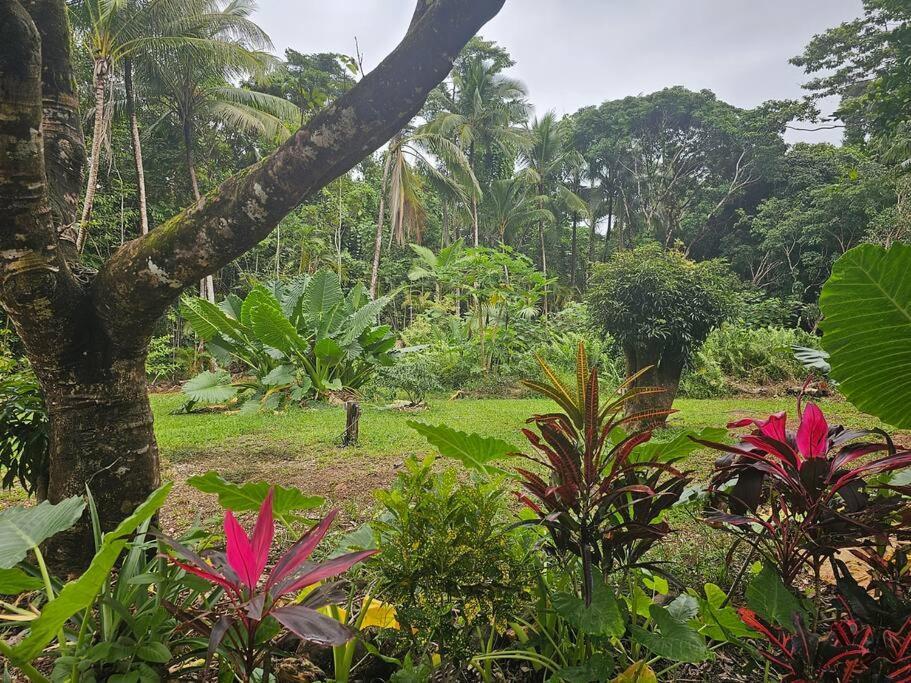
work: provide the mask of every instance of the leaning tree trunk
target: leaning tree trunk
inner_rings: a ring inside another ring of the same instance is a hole
[[[624,343],[624,352],[627,374],[631,376],[645,368],[649,368],[632,384],[632,388],[661,388],[662,392],[640,394],[633,397],[625,404],[626,415],[656,413],[652,415],[647,415],[636,422],[640,428],[660,428],[665,426],[667,417],[678,392],[684,362],[682,354],[654,343],[638,347]]]
[[[91,154],[89,162],[89,170],[77,242],[77,248],[81,253],[87,237],[88,223],[91,216],[97,185],[101,152],[104,134],[105,102],[106,88],[110,72],[111,64],[109,59],[95,59],[93,75],[94,81],[94,121]]]
[[[128,57],[124,61],[124,83],[126,99],[126,109],[130,124],[131,138],[135,166],[138,198],[138,205],[140,216],[140,234],[145,235],[149,230],[146,191],[142,150],[140,134],[135,106],[135,94],[132,76],[132,61]]]

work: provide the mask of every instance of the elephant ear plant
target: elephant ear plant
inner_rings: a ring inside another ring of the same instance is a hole
[[[162,541],[173,550],[178,559],[170,560],[188,572],[207,580],[222,596],[199,612],[185,611],[174,605],[169,606],[189,629],[197,631],[209,638],[205,666],[217,655],[243,681],[268,680],[275,638],[285,629],[302,640],[325,646],[341,646],[355,635],[348,627],[319,612],[320,608],[345,601],[346,595],[333,584],[323,583],[377,552],[370,550],[345,554],[320,563],[309,562],[311,555],[328,531],[337,511],[332,512],[307,532],[278,559],[267,575],[266,570],[274,533],[273,494],[271,489],[260,509],[252,536],[248,536],[229,509],[225,514],[224,527],[227,544],[225,552],[210,552],[202,556],[170,538],[162,537]],[[301,600],[295,599],[303,590],[314,586]]]
[[[635,448],[651,439],[652,431],[635,431],[627,435],[622,433],[623,425],[647,422],[656,417],[655,413],[636,413],[623,417],[624,406],[632,398],[661,390],[648,387],[629,388],[638,378],[633,376],[620,388],[618,396],[602,404],[600,400],[597,368],[589,368],[584,345],[578,347],[575,390],[568,388],[542,359],[537,359],[549,382],[524,382],[528,387],[553,399],[564,411],[533,416],[529,420],[538,430],[522,430],[536,453],[526,458],[549,473],[548,480],[528,469],[517,469],[527,494],[520,498],[536,514],[537,522],[546,527],[556,550],[571,553],[581,558],[583,571],[582,593],[586,605],[591,605],[594,586],[594,567],[599,567],[604,575],[616,568],[655,568],[642,558],[652,545],[670,532],[670,526],[662,518],[664,513],[679,500],[690,479],[689,473],[678,471],[671,462],[635,457]]]
[[[235,363],[243,368],[239,380],[233,381],[229,370],[204,372],[185,383],[183,389],[189,400],[188,408],[196,404],[216,404],[242,398],[246,408],[276,409],[286,402],[322,397],[332,391],[357,390],[379,367],[392,365],[395,357],[395,338],[389,326],[377,324],[380,313],[391,302],[389,297],[371,299],[363,285],[358,284],[345,294],[336,273],[321,271],[312,276],[302,276],[285,285],[277,284],[271,287],[256,284],[244,300],[232,294],[218,306],[202,298],[187,298],[182,302],[181,313],[223,368]]]

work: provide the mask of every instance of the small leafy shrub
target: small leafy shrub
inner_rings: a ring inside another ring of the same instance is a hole
[[[161,335],[153,338],[150,343],[146,363],[146,370],[149,381],[153,383],[163,380],[179,378],[182,373],[183,367],[179,360],[170,335]]]
[[[787,429],[787,415],[781,412],[764,419],[746,419],[731,423],[729,427],[753,427],[735,446],[700,440],[703,445],[722,452],[709,485],[712,508],[707,515],[710,522],[724,526],[756,549],[777,572],[786,586],[791,587],[801,572],[811,569],[818,583],[822,564],[833,559],[839,549],[869,547],[881,539],[900,533],[903,527],[902,512],[907,509],[906,498],[876,483],[874,476],[888,473],[911,465],[911,451],[898,450],[883,430],[849,430],[837,425],[830,427],[819,407],[810,402],[802,411],[798,401],[800,420],[796,433]]]
[[[381,388],[390,391],[394,399],[397,394],[403,394],[408,400],[410,406],[417,406],[424,403],[427,395],[442,390],[442,386],[437,379],[434,366],[431,358],[420,352],[406,354],[393,366],[381,368],[376,377],[376,384]]]
[[[411,634],[412,645],[420,656],[437,650],[446,662],[463,663],[483,645],[477,641],[479,632],[488,635],[503,632],[531,578],[522,533],[510,531],[504,490],[499,480],[459,483],[453,471],[435,475],[432,470],[433,460],[429,458],[423,461],[408,460],[392,489],[376,494],[386,513],[373,525],[381,552],[375,564],[382,593],[396,608],[404,634]]]
[[[163,542],[180,558],[171,560],[174,564],[210,583],[215,591],[214,600],[204,602],[200,609],[175,611],[186,627],[199,632],[208,639],[206,663],[217,657],[221,665],[243,681],[263,680],[263,672],[269,672],[276,639],[285,629],[302,640],[325,646],[341,646],[353,638],[353,632],[345,625],[317,610],[344,601],[346,596],[336,585],[325,581],[341,574],[357,563],[375,554],[375,550],[347,553],[321,563],[309,562],[310,557],[328,531],[337,512],[331,513],[306,533],[276,561],[267,576],[266,571],[274,534],[273,493],[271,489],[262,504],[252,535],[248,536],[229,509],[225,514],[224,527],[227,543],[226,552],[212,552],[200,555],[173,539],[162,537]],[[293,599],[306,589],[314,587],[299,600]]]
[[[332,391],[355,390],[362,386],[380,366],[391,365],[394,361],[395,338],[388,326],[376,324],[379,315],[390,301],[387,297],[371,300],[361,283],[344,295],[336,273],[321,271],[312,276],[300,276],[287,285],[277,284],[271,289],[257,283],[244,300],[232,294],[218,306],[200,298],[184,299],[180,310],[199,337],[206,342],[207,349],[225,368],[237,363],[241,371],[241,378],[234,382],[229,371],[203,372],[182,387],[191,403],[219,403],[241,399],[248,407],[274,409],[286,402],[322,397]]]
[[[30,495],[37,493],[43,498],[47,483],[49,424],[44,400],[36,378],[30,371],[23,371],[0,378],[0,475],[0,488],[9,489],[17,483]]]
[[[817,338],[801,330],[765,327],[748,327],[740,324],[724,323],[709,334],[702,346],[694,355],[682,379],[681,393],[694,398],[707,398],[730,395],[736,392],[737,384],[750,384],[767,385],[786,381],[802,382],[808,374],[806,368],[794,357],[793,346],[814,347],[818,345]]]

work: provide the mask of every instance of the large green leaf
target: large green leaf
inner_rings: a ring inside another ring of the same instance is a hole
[[[465,466],[485,473],[500,470],[489,463],[507,457],[516,452],[516,447],[508,442],[494,437],[486,437],[473,433],[467,433],[442,425],[436,426],[414,421],[407,421],[410,427],[426,438],[428,442],[438,450],[441,455],[458,460]]]
[[[619,637],[624,634],[626,627],[624,617],[617,600],[609,588],[600,581],[595,581],[591,605],[587,607],[582,598],[570,593],[559,593],[553,596],[554,608],[558,614],[570,624],[584,633],[592,636],[611,637]]]
[[[261,306],[267,306],[273,308],[278,311],[281,311],[281,306],[275,297],[273,293],[260,284],[256,284],[251,290],[245,298],[241,307],[241,323],[246,327],[252,329],[253,326],[251,316],[254,307]]]
[[[266,482],[247,482],[243,484],[235,484],[227,481],[215,472],[209,470],[206,474],[189,478],[186,483],[203,492],[217,495],[220,505],[235,512],[255,511],[260,508],[271,486],[274,490],[273,501],[273,514],[287,524],[292,513],[312,510],[320,507],[325,503],[325,498],[305,494],[297,488],[272,485]]]
[[[35,590],[39,589],[43,586],[43,582],[40,578],[27,574],[21,569],[15,567],[0,569],[0,595],[17,595],[25,591]]]
[[[839,384],[839,388],[856,407],[898,428],[911,428],[911,280],[911,245],[895,244],[888,251],[878,246],[866,244],[849,250],[837,261],[820,297],[824,348],[830,355],[831,375]]]
[[[217,404],[226,402],[237,394],[238,389],[231,384],[231,375],[226,371],[213,372],[205,371],[185,382],[182,388],[184,393],[191,399],[197,402],[205,404]]]
[[[650,616],[657,630],[647,630],[638,626],[631,626],[631,632],[634,640],[656,655],[674,662],[699,663],[712,657],[712,653],[706,645],[704,637],[688,624],[678,620],[665,608],[653,603],[649,608]]]
[[[770,566],[764,566],[760,572],[749,584],[745,592],[746,600],[748,607],[768,622],[773,623],[792,631],[795,629],[793,618],[795,614],[804,614],[805,612],[799,600],[787,588],[783,583],[775,570]]]
[[[232,340],[242,340],[247,336],[247,332],[239,322],[228,316],[222,308],[204,299],[197,297],[182,299],[180,306],[181,315],[186,318],[196,334],[207,343],[220,334]]]
[[[716,428],[708,427],[699,432],[688,430],[681,432],[668,441],[649,441],[635,447],[630,455],[630,462],[654,462],[671,463],[685,458],[704,447],[692,439],[697,438],[705,441],[724,442],[727,437],[727,430],[723,428]]]
[[[280,365],[273,369],[262,378],[261,383],[265,386],[283,386],[291,384],[295,382],[295,372],[293,366],[287,365]]]
[[[318,271],[309,281],[304,291],[302,299],[302,312],[312,323],[317,324],[324,316],[328,314],[339,304],[343,302],[344,297],[337,274],[327,271]]]
[[[0,568],[11,568],[24,559],[29,551],[54,535],[70,528],[80,519],[85,507],[85,500],[78,495],[54,504],[46,501],[32,507],[13,506],[0,512]]]
[[[66,583],[55,599],[47,603],[38,618],[30,623],[29,636],[13,649],[16,660],[28,662],[34,659],[55,637],[66,621],[81,611],[91,606],[128,541],[128,537],[142,524],[151,518],[163,504],[173,484],[167,483],[155,491],[112,531],[104,534],[100,548],[87,569],[79,578]]]
[[[390,300],[388,297],[382,297],[375,300],[368,302],[352,314],[346,321],[346,329],[342,338],[342,344],[346,345],[350,344],[359,338],[362,333],[375,323],[379,315],[385,307],[389,304]]]
[[[306,340],[300,337],[296,329],[280,310],[267,304],[253,306],[250,314],[251,326],[258,339],[264,344],[279,350],[287,356],[292,357],[297,353],[305,353],[308,346]]]
[[[752,637],[756,635],[754,631],[745,625],[734,607],[725,603],[727,597],[724,591],[716,585],[709,583],[704,586],[705,598],[695,595],[700,607],[700,614],[702,625],[701,631],[704,635],[712,640],[723,642],[735,641],[740,638]]]

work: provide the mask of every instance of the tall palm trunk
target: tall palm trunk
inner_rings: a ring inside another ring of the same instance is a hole
[[[126,100],[126,108],[130,124],[131,138],[135,166],[140,218],[140,230],[143,235],[149,233],[147,202],[142,149],[135,103],[135,95],[132,74],[132,63],[130,58],[124,58],[124,81]]]
[[[609,254],[609,242],[614,224],[614,196],[612,192],[609,198],[608,215],[608,224],[604,244],[602,261],[607,261]]]
[[[96,190],[104,132],[105,108],[105,99],[111,67],[109,58],[95,58],[93,72],[94,94],[94,120],[93,135],[87,182],[77,241],[77,248],[80,252],[84,246],[87,235],[87,225],[91,215]]]
[[[390,164],[388,159],[384,164],[384,168],[380,190],[379,205],[377,224],[375,235],[373,259],[370,286],[370,293],[372,298],[376,298],[378,286],[378,276],[381,256],[382,244],[382,235],[384,219],[385,205],[385,194]]]
[[[473,192],[472,197],[472,221],[473,243],[474,248],[479,246],[479,227],[478,214],[477,197]]]
[[[574,212],[572,217],[571,264],[570,283],[572,288],[576,287],[578,252],[578,214]]]
[[[541,256],[541,266],[543,275],[547,278],[547,259],[545,237],[545,230],[544,221],[539,221],[539,232]],[[543,306],[544,314],[547,315],[549,311],[548,294],[548,288],[545,283],[543,294]]]
[[[193,144],[194,140],[192,123],[189,117],[184,117],[182,128],[185,151],[185,158],[194,198],[197,203],[201,200],[201,195],[199,187],[195,165],[195,157],[193,149]],[[211,274],[200,280],[200,296],[206,299],[211,303],[215,303],[214,286],[214,279]]]

